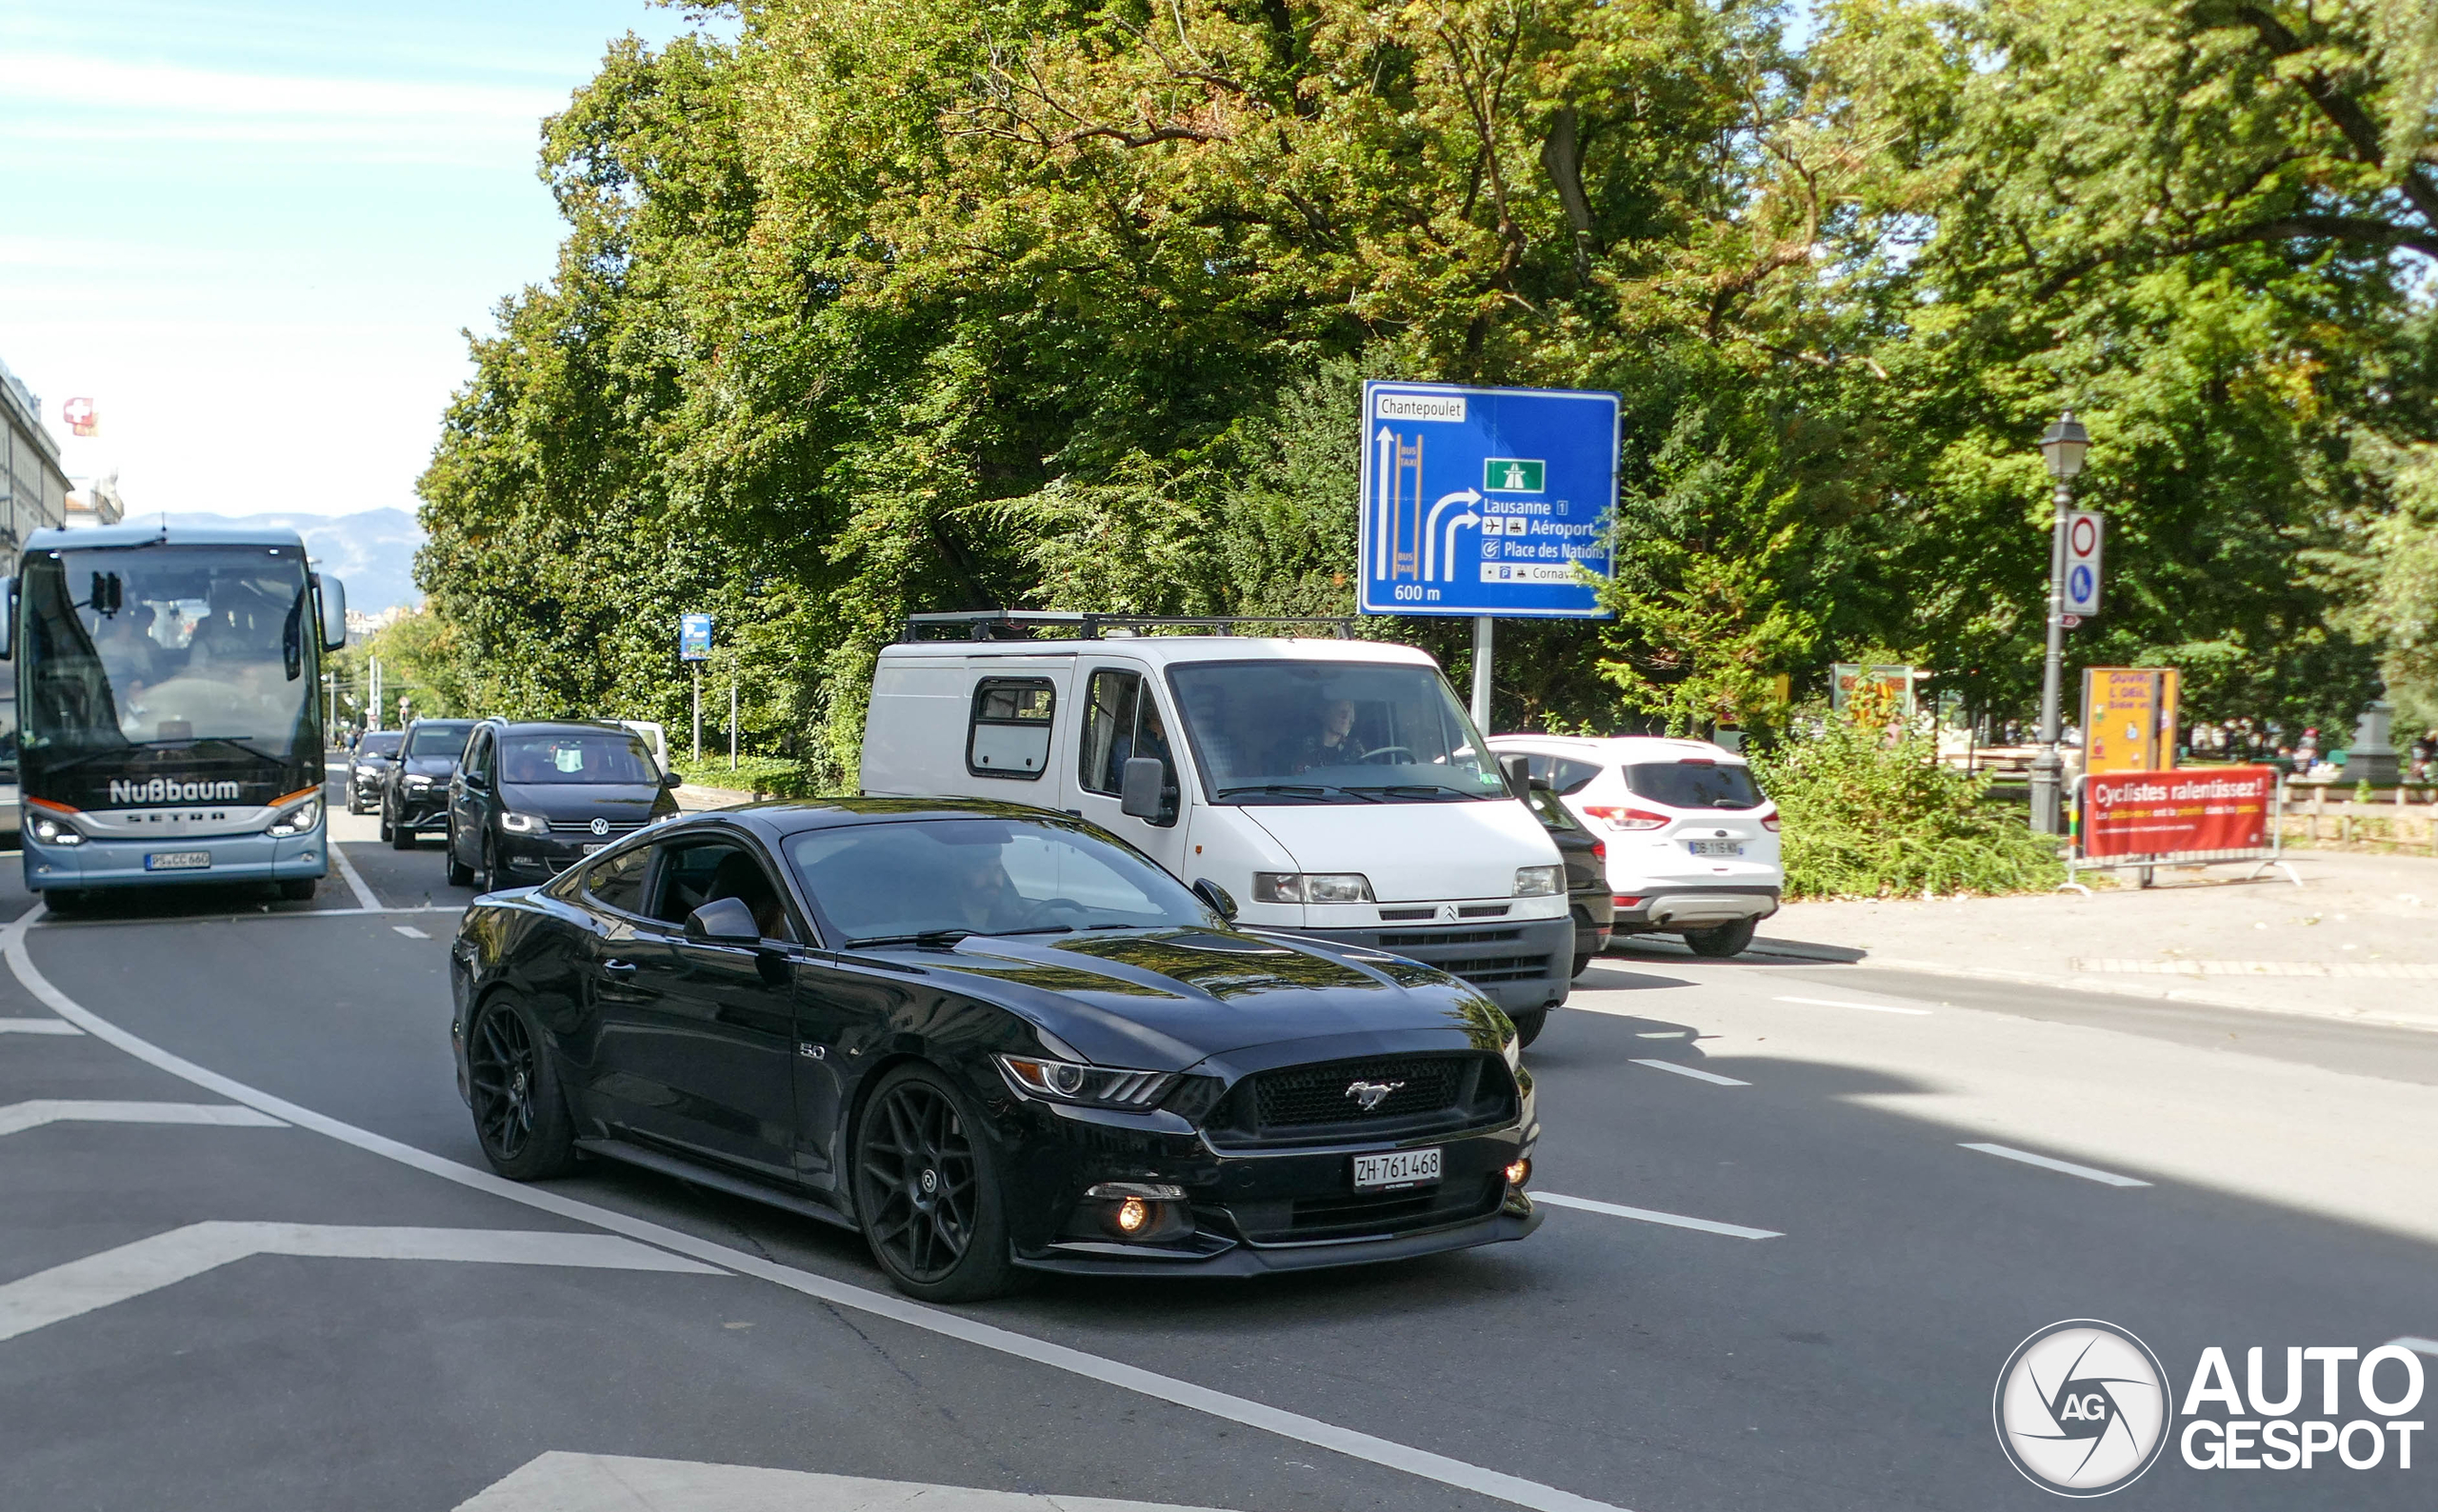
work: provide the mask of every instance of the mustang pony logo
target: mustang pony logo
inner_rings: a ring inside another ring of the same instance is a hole
[[[1348,1086],[1344,1095],[1355,1100],[1360,1110],[1367,1113],[1373,1110],[1391,1094],[1405,1085],[1404,1082],[1376,1082],[1358,1079]]]

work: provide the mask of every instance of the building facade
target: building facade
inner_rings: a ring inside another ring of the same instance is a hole
[[[28,535],[35,529],[60,527],[65,524],[70,483],[64,472],[57,444],[42,424],[39,400],[6,366],[0,363],[0,531],[5,531],[8,555],[12,559]]]

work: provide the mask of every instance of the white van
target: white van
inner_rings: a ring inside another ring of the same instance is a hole
[[[645,742],[664,775],[670,771],[665,730],[659,723],[655,722],[622,719],[614,722],[630,730]]]
[[[1116,833],[1189,884],[1215,883],[1249,926],[1282,929],[1424,961],[1470,981],[1518,1020],[1566,999],[1574,940],[1561,859],[1539,820],[1514,797],[1433,660],[1414,647],[1352,640],[1129,633],[1164,623],[1089,615],[920,615],[878,659],[862,751],[861,786],[868,795],[989,797],[1069,812]],[[1021,640],[1047,628],[1068,638]]]

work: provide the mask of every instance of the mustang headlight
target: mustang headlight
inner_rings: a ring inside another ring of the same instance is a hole
[[[1010,1087],[1020,1095],[1062,1104],[1141,1110],[1155,1105],[1178,1080],[1174,1073],[1099,1067],[1039,1057],[998,1055],[993,1058]]]
[[[308,831],[320,822],[322,807],[319,798],[310,798],[278,813],[266,831],[270,836],[288,837]]]
[[[545,833],[549,827],[548,821],[540,817],[510,811],[501,813],[499,822],[502,829],[510,833],[531,835]]]
[[[1327,874],[1255,872],[1252,890],[1255,901],[1267,903],[1311,904],[1365,903],[1376,901],[1367,876],[1356,873]]]
[[[1564,865],[1540,865],[1516,868],[1513,886],[1513,897],[1534,897],[1557,895],[1565,892]]]

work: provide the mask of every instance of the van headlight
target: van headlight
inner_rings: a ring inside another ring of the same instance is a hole
[[[307,799],[277,814],[266,832],[272,837],[287,837],[309,831],[320,822],[322,809],[321,800],[317,797]]]
[[[39,843],[62,846],[70,846],[83,844],[87,838],[69,822],[47,814],[35,816],[31,824],[31,832]]]
[[[1293,904],[1344,904],[1375,902],[1374,895],[1366,875],[1353,873],[1319,874],[1255,872],[1252,879],[1252,895],[1256,902]]]
[[[508,833],[530,835],[545,833],[549,829],[548,821],[539,817],[510,811],[501,813],[499,820],[501,828]]]
[[[1515,874],[1512,893],[1516,897],[1535,897],[1558,895],[1565,890],[1563,865],[1518,867]]]

